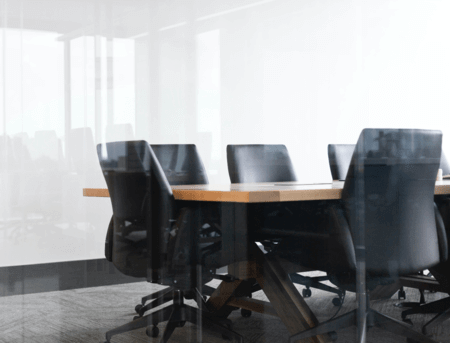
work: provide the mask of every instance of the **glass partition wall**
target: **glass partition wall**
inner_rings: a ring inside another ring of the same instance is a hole
[[[203,162],[210,184],[229,184],[226,147],[230,144],[284,144],[289,152],[298,182],[304,184],[332,182],[327,152],[327,144],[355,144],[363,128],[417,128],[443,131],[443,151],[450,151],[448,143],[450,78],[450,23],[447,18],[450,8],[448,1],[407,0],[356,1],[226,0],[113,0],[0,0],[0,286],[2,317],[9,327],[0,328],[0,342],[27,342],[35,339],[48,342],[102,341],[106,331],[132,320],[133,308],[145,295],[161,288],[120,273],[105,257],[105,240],[112,214],[110,198],[83,197],[83,188],[107,188],[97,156],[97,145],[118,141],[144,140],[151,144],[195,144]],[[249,319],[234,310],[230,316],[234,329],[248,342],[287,341],[292,334],[278,317],[255,313]],[[331,303],[336,294],[314,289],[306,302],[321,322],[331,317],[337,309]],[[198,341],[202,331],[193,325],[176,330],[172,339]],[[125,342],[158,341],[145,335],[145,329],[123,335]],[[341,314],[356,306],[354,293],[348,293]],[[356,340],[356,328],[337,335],[342,342]],[[219,334],[202,332],[204,341],[222,340]],[[89,317],[90,325],[81,320],[79,328],[71,323],[77,315]],[[268,301],[263,293],[254,293],[253,298]],[[217,287],[220,280],[214,279],[210,287]],[[306,286],[297,283],[300,294]],[[92,311],[83,307],[92,302]]]

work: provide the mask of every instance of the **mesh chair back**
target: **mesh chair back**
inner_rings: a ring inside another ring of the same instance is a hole
[[[330,168],[333,180],[339,180],[344,181],[346,177],[355,146],[355,144],[328,144],[328,155]]]
[[[343,189],[342,198],[355,247],[359,244],[365,245],[366,266],[368,272],[396,277],[403,274],[425,269],[439,262],[439,250],[434,209],[434,193],[435,181],[440,162],[442,134],[438,131],[399,129],[364,129],[361,134],[354,151]]]
[[[227,155],[228,169],[231,183],[271,182],[297,181],[292,163],[285,145],[227,145]]]

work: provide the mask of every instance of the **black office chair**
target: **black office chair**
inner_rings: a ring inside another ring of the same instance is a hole
[[[179,185],[208,184],[208,177],[201,158],[195,145],[191,144],[167,144],[163,145],[150,145],[170,185]],[[141,317],[147,311],[157,307],[169,301],[173,300],[173,287],[168,288],[153,293],[142,298],[141,303],[135,306],[136,313]],[[110,262],[111,261],[112,251],[112,246],[113,218],[109,225],[105,247],[105,254]],[[202,229],[203,234],[213,234],[220,235],[216,227],[205,222]],[[205,285],[202,289],[203,295],[211,295],[214,290],[213,288]],[[145,304],[151,300],[152,302]]]
[[[152,144],[151,147],[170,185],[181,185],[208,184],[208,177],[202,161],[195,144],[174,144],[156,145]],[[151,294],[142,298],[141,304],[136,305],[135,310],[141,317],[145,312],[172,300],[173,290],[170,286],[169,288]],[[206,222],[202,230],[203,234],[209,234],[214,233],[220,235],[216,228]],[[213,288],[205,285],[202,289],[204,295],[211,295],[214,290]],[[155,300],[150,303],[145,305],[148,300]]]
[[[161,341],[166,343],[177,326],[183,326],[186,321],[198,324],[199,318],[206,324],[229,338],[235,338],[242,343],[242,337],[229,329],[231,321],[225,319],[219,320],[209,313],[202,295],[197,288],[212,280],[209,270],[216,267],[202,264],[213,253],[211,249],[211,239],[202,237],[201,230],[193,226],[198,216],[191,208],[183,208],[175,202],[170,185],[151,147],[144,141],[106,143],[106,151],[102,151],[102,146],[98,145],[97,150],[100,162],[110,195],[113,209],[112,262],[119,271],[132,277],[146,277],[149,282],[172,286],[173,304],[142,317],[106,333],[106,342],[110,342],[111,336],[139,328],[147,327],[147,335],[155,337],[160,333],[156,325],[164,320],[168,322]],[[192,298],[197,302],[199,309],[184,305],[184,298]],[[199,267],[206,270],[199,272]]]
[[[333,181],[344,181],[346,177],[347,173],[355,147],[355,144],[328,144],[328,155],[330,168]]]
[[[422,278],[425,276],[429,278],[421,280],[416,280],[415,285],[418,289],[420,293],[419,302],[403,302],[395,304],[395,306],[403,308],[413,307],[417,307],[425,304],[425,289],[430,286],[430,280],[433,283],[435,280],[431,272],[425,275],[423,270],[417,273]],[[444,202],[446,197],[438,196],[434,198],[436,198],[436,202],[439,206],[439,210],[442,217],[443,217],[444,223],[450,223],[450,218],[446,217],[450,216],[450,212],[445,210]],[[443,150],[442,149],[440,164],[439,168],[443,170],[442,175],[449,178],[450,174],[450,166],[447,160]],[[398,299],[406,299],[406,293],[402,285],[398,293]],[[405,320],[408,315],[414,313],[411,311],[404,311],[403,315]],[[427,308],[423,308],[424,310]],[[417,309],[417,311],[421,311]],[[413,312],[418,313],[420,312]],[[434,290],[434,284],[433,287]]]
[[[427,334],[429,329],[434,326],[441,323],[445,320],[449,318],[450,308],[450,296],[442,299],[425,304],[424,298],[419,304],[412,304],[412,308],[402,312],[402,319],[406,320],[408,316],[415,314],[425,314],[436,313],[436,316],[424,325],[422,329],[423,334]],[[438,265],[429,269],[434,278],[438,281],[441,288],[450,294],[450,260],[448,260],[438,264]],[[448,240],[450,236],[450,196],[435,196],[435,202],[441,215],[446,232],[445,238]],[[443,175],[450,175],[450,166],[445,156],[444,152],[442,152],[440,166],[439,168],[443,170]]]
[[[356,287],[356,265],[363,260],[356,253],[364,251],[367,289],[374,289],[376,285],[392,282],[400,276],[432,267],[447,258],[447,248],[444,229],[441,224],[440,216],[433,202],[435,180],[440,161],[442,135],[439,131],[379,129],[364,129],[360,136],[354,152],[345,182],[340,203],[331,205],[326,214],[330,222],[324,232],[317,228],[317,237],[312,239],[310,234],[297,242],[298,250],[297,260],[322,264],[333,283],[353,292]],[[368,328],[375,326],[406,337],[411,341],[435,343],[433,340],[411,329],[407,324],[388,317],[372,309],[367,301],[366,316]],[[357,309],[310,329],[291,336],[290,342],[356,325]],[[322,247],[322,252],[316,252],[318,245]],[[284,248],[293,247],[292,243]]]
[[[276,182],[282,182],[297,181],[293,166],[287,150],[284,145],[227,145],[227,160],[230,179],[232,183]]]
[[[356,144],[328,144],[328,155],[330,168],[333,181],[345,181],[348,169],[350,165],[351,160]],[[420,303],[412,302],[403,302],[394,304],[397,307],[414,307],[420,304],[425,304],[425,292],[423,288],[419,288],[420,298]],[[406,300],[406,292],[403,286],[401,286],[398,292],[398,300]],[[445,157],[441,155],[441,164],[440,168],[442,168],[443,161],[443,157],[446,162]],[[416,274],[423,275],[423,271],[420,271]]]
[[[279,182],[297,181],[293,166],[289,155],[287,149],[284,145],[227,145],[227,158],[229,174],[231,183]],[[310,297],[312,293],[310,289],[311,287],[338,294],[338,298],[333,299],[333,304],[337,306],[341,305],[345,292],[322,283],[322,281],[327,281],[328,277],[324,276],[316,277],[306,277],[293,272],[290,276],[292,282],[303,285],[306,287],[302,292],[303,297]],[[295,210],[289,204],[260,204],[256,210],[261,214],[253,216],[259,222],[254,226],[257,226],[257,232],[268,231],[263,228],[270,221],[269,217],[290,217]],[[271,237],[267,240],[267,232],[259,238],[266,250],[271,251],[277,243],[276,237]],[[295,223],[289,223],[290,226],[295,226]],[[273,227],[267,230],[272,231]]]

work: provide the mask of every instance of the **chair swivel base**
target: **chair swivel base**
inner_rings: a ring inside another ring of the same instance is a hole
[[[150,326],[156,327],[161,322],[168,321],[160,343],[164,343],[168,342],[176,327],[182,327],[186,321],[196,325],[205,324],[209,327],[220,333],[227,338],[234,339],[239,343],[243,343],[243,337],[235,332],[231,330],[231,321],[227,319],[220,319],[215,317],[210,313],[184,304],[183,295],[182,291],[174,291],[173,300],[173,304],[142,317],[136,319],[131,322],[109,331],[106,334],[106,339],[105,343],[110,343],[112,336],[122,333]],[[156,334],[159,330],[146,330]]]
[[[420,298],[419,302],[403,302],[394,304],[394,306],[398,307],[399,308],[411,308],[418,307],[426,303],[425,298],[424,290],[419,288]],[[406,294],[404,290],[404,289],[403,285],[399,291],[399,300],[406,299]]]
[[[422,332],[427,335],[428,329],[450,318],[450,296],[442,299],[429,303],[406,310],[402,312],[402,319],[406,320],[407,316],[415,314],[423,314],[436,313],[438,314],[423,326]]]
[[[136,305],[135,310],[139,317],[143,316],[145,312],[149,310],[159,306],[169,301],[173,300],[173,295],[174,287],[169,287],[160,291],[153,293],[142,298],[141,304]],[[145,302],[152,300],[147,304]]]
[[[379,328],[407,338],[410,343],[420,342],[427,343],[437,343],[437,342],[426,336],[410,328],[410,326],[402,322],[384,315],[372,309],[368,309],[366,314],[367,324],[368,328],[375,326]],[[353,310],[334,319],[320,324],[317,326],[307,330],[298,333],[290,337],[289,343],[293,343],[300,340],[314,336],[333,332],[337,330],[353,326],[356,326],[357,320],[357,310]]]
[[[141,304],[136,305],[135,310],[138,315],[133,319],[136,319],[143,316],[147,311],[155,308],[162,305],[167,302],[173,300],[174,290],[176,290],[172,287],[168,287],[160,291],[153,293],[142,298]],[[211,287],[204,285],[202,288],[204,300],[206,295],[211,296],[215,289]],[[146,304],[148,300],[152,300],[150,302]],[[185,293],[185,299],[187,296]]]
[[[307,289],[304,289],[302,294],[305,299],[311,296],[311,292],[310,288],[314,288],[333,293],[334,293],[339,297],[333,299],[333,304],[336,306],[340,306],[342,303],[345,295],[345,291],[337,288],[331,287],[325,284],[321,283],[321,281],[328,281],[328,276],[312,277],[306,277],[296,273],[293,273],[289,275],[292,282],[298,284],[304,285]]]

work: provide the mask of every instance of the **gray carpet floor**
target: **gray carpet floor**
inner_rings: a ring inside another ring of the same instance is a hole
[[[139,303],[141,297],[164,287],[143,282],[137,283],[54,292],[4,297],[0,299],[0,343],[51,343],[104,342],[105,332],[132,320],[134,314],[134,306]],[[254,313],[248,318],[242,318],[239,311],[234,311],[229,318],[233,321],[233,329],[242,335],[246,343],[287,342],[289,334],[281,320],[276,317]],[[321,322],[328,319],[335,313],[337,308],[332,305],[333,294],[313,289],[313,296],[305,300]],[[159,338],[150,338],[145,335],[145,328],[113,337],[110,343],[128,343],[159,342]],[[197,342],[198,328],[188,323],[182,328],[177,328],[170,341],[174,343],[185,342]],[[387,315],[400,319],[401,309],[394,306],[397,301],[397,294],[390,299],[371,302],[372,307]],[[383,343],[406,342],[406,339],[387,333],[374,327],[368,332],[367,343]],[[443,343],[450,343],[450,320],[432,330],[432,338]],[[338,343],[356,342],[356,328],[350,328],[338,331]],[[222,336],[204,328],[201,333],[204,342],[226,342]],[[348,293],[339,315],[356,308],[355,294]],[[410,317],[414,324],[414,329],[418,330],[434,315],[415,315]],[[407,288],[407,301],[418,301],[419,291]],[[426,301],[432,301],[447,296],[439,293],[426,293]],[[268,300],[261,291],[254,294],[254,298]],[[166,323],[161,323],[159,327],[162,333]],[[219,282],[213,281],[209,285],[216,286]],[[195,306],[192,301],[187,301],[188,304]],[[304,286],[298,286],[300,291]]]

